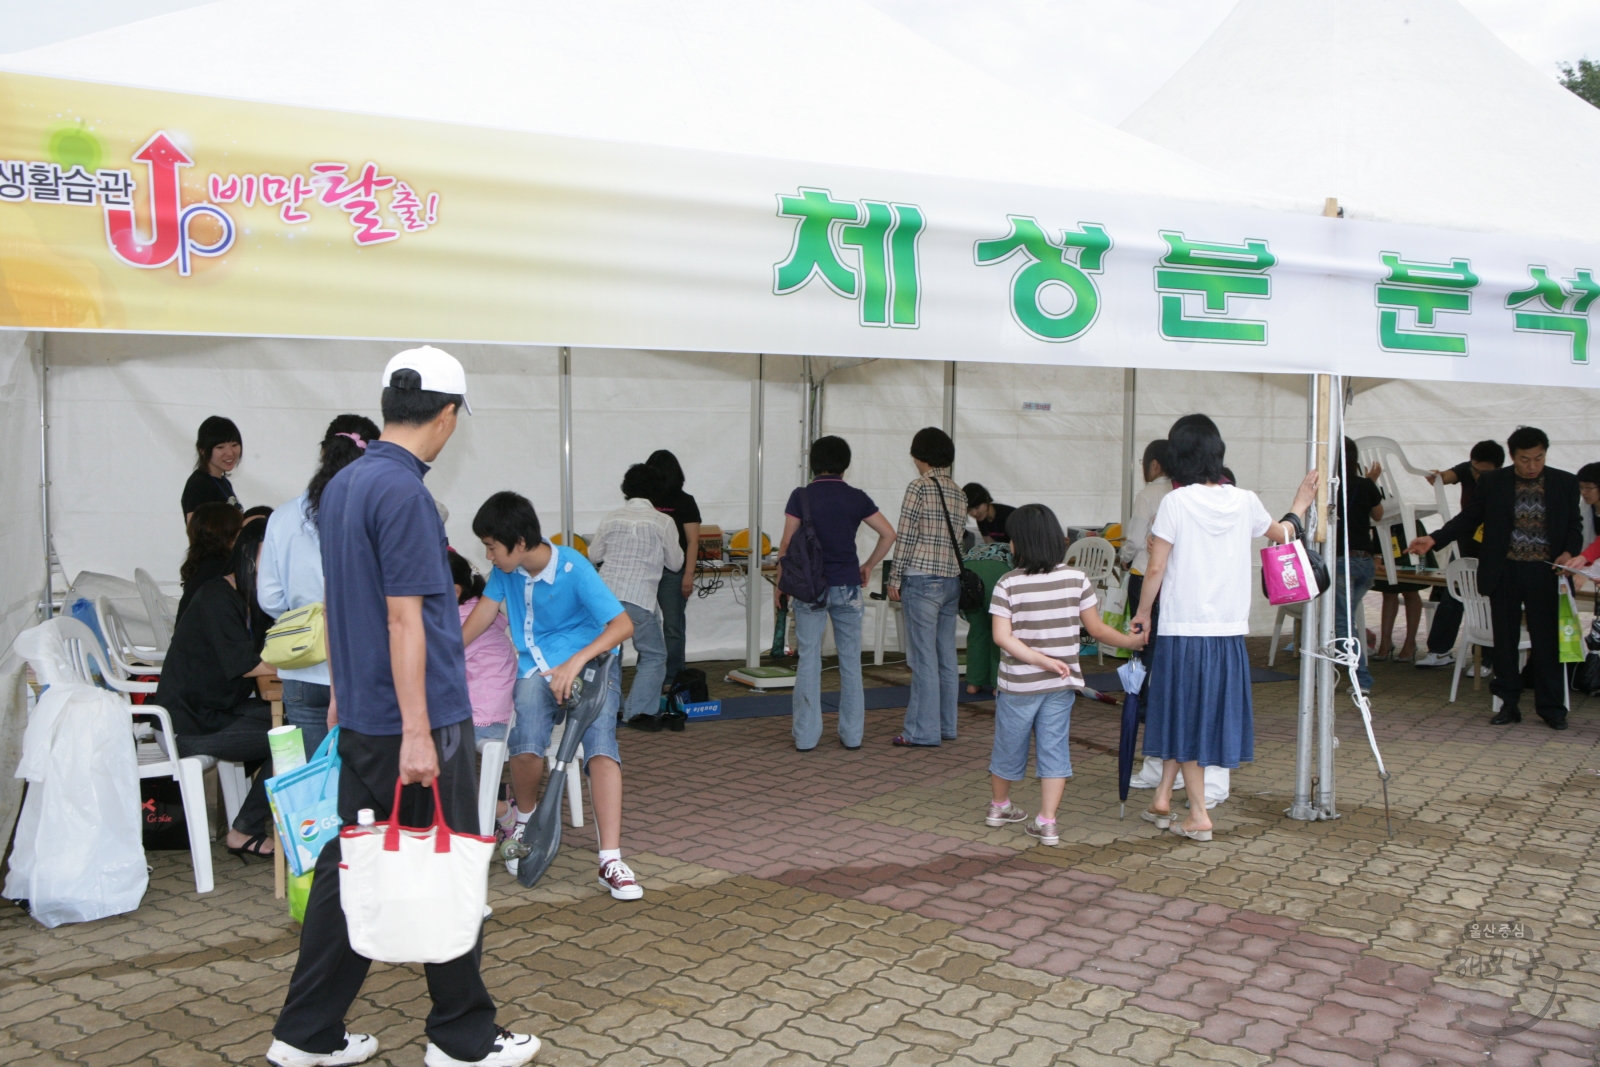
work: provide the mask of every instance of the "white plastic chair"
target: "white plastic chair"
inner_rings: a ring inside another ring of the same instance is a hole
[[[1102,594],[1106,584],[1112,576],[1117,550],[1108,540],[1100,537],[1086,537],[1074,542],[1068,547],[1064,561],[1066,565],[1083,572],[1090,583]],[[1099,664],[1104,665],[1104,651],[1097,646],[1097,657]]]
[[[1398,442],[1384,437],[1370,436],[1355,439],[1363,474],[1375,461],[1382,467],[1377,483],[1384,492],[1385,517],[1379,522],[1380,540],[1384,542],[1384,580],[1391,585],[1397,581],[1394,564],[1386,544],[1393,526],[1400,525],[1404,533],[1401,539],[1402,548],[1417,535],[1417,520],[1437,515],[1442,523],[1452,517],[1443,482],[1436,480],[1431,489],[1434,499],[1430,503],[1407,497],[1405,486],[1416,484],[1404,481],[1398,475],[1402,471],[1425,481],[1430,471],[1411,466]]]
[[[197,893],[208,893],[214,888],[210,832],[203,780],[204,771],[216,766],[227,820],[231,824],[250,786],[241,764],[205,756],[179,757],[175,732],[167,710],[146,703],[130,707],[133,717],[155,719],[155,725],[135,723],[134,736],[140,778],[170,777],[178,782],[188,828]],[[79,680],[91,685],[103,682],[105,687],[125,695],[132,692],[154,692],[155,684],[129,680],[104,656],[100,644],[86,625],[69,617],[58,617],[42,625],[55,627]]]
[[[109,598],[102,596],[96,600],[95,609],[106,651],[113,665],[126,676],[160,673],[165,652],[136,646],[131,640],[124,622]]]
[[[1468,648],[1472,650],[1474,665],[1473,688],[1478,690],[1482,674],[1480,649],[1494,647],[1494,635],[1489,597],[1480,593],[1477,586],[1477,559],[1456,559],[1446,567],[1447,589],[1463,604],[1463,615],[1455,653],[1455,662],[1449,701],[1455,702]],[[1531,649],[1531,641],[1524,627],[1519,637],[1519,651],[1526,652]]]
[[[1283,627],[1286,620],[1292,619],[1291,639],[1298,644],[1301,639],[1301,624],[1303,619],[1304,603],[1279,605],[1277,612],[1266,665],[1273,668],[1280,644]]]
[[[874,611],[873,628],[873,664],[881,666],[884,662],[885,643],[889,618],[894,617],[896,649],[902,656],[906,655],[904,622],[900,602],[889,600],[887,592],[887,579],[891,563],[886,561],[879,569],[877,589],[867,588],[864,606]]]
[[[569,770],[566,779],[566,784],[570,823],[574,827],[584,826],[582,802],[582,780],[584,776],[580,769],[585,765],[584,749],[580,742],[575,751],[573,770]],[[556,764],[555,754],[559,748],[563,736],[566,723],[554,725],[546,757],[546,773],[552,772]]]
[[[151,576],[143,568],[134,570],[135,580],[153,632],[157,651],[163,653],[168,649],[175,626],[175,619],[168,599]]]
[[[506,726],[506,733],[498,740],[476,740],[475,746],[480,758],[480,772],[478,796],[478,808],[481,836],[493,836],[496,823],[496,807],[505,764],[507,760],[509,732],[515,720],[515,709]]]

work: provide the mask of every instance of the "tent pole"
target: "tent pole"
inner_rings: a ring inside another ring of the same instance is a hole
[[[568,547],[574,547],[572,426],[571,405],[571,349],[563,345],[559,350],[559,416],[561,440],[561,513],[562,544]]]
[[[48,376],[49,333],[36,334],[40,363],[40,481],[44,568],[45,572],[42,597],[39,609],[42,619],[47,621],[53,617],[53,581],[54,559],[51,524],[49,460]]]
[[[1343,376],[1322,376],[1327,385],[1319,385],[1319,403],[1324,405],[1323,424],[1326,430],[1326,442],[1319,457],[1322,485],[1319,491],[1323,523],[1317,539],[1324,541],[1323,556],[1331,562],[1338,549],[1332,534],[1334,513],[1338,506],[1331,494],[1329,482],[1334,469],[1335,447],[1342,447],[1343,431]],[[1318,661],[1318,704],[1317,737],[1318,790],[1315,805],[1319,819],[1339,818],[1335,803],[1334,738],[1335,723],[1334,690],[1337,672],[1335,663],[1325,658]],[[1334,639],[1336,593],[1320,597],[1321,625],[1330,645]],[[1354,604],[1347,608],[1353,616]]]
[[[942,414],[942,427],[945,433],[953,439],[955,430],[956,393],[957,379],[957,361],[947,361],[944,368],[943,381]]]
[[[751,385],[748,541],[746,597],[746,666],[753,669],[760,666],[761,649],[762,585],[761,521],[763,446],[764,372],[764,354],[757,354],[756,372]]]
[[[1123,471],[1121,493],[1120,522],[1125,532],[1130,519],[1136,488],[1134,472],[1136,445],[1137,369],[1129,368],[1124,370],[1123,423]]]
[[[1293,805],[1286,813],[1289,818],[1308,821],[1314,820],[1318,816],[1311,804],[1311,781],[1317,669],[1318,661],[1311,657],[1310,651],[1321,647],[1319,619],[1314,603],[1303,608],[1297,651],[1300,660],[1295,769],[1295,789]],[[1306,468],[1310,470],[1318,468],[1318,397],[1319,375],[1307,375]]]

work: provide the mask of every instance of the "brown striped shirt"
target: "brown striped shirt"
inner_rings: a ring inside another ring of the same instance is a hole
[[[1010,621],[1014,636],[1031,649],[1067,663],[1071,668],[1070,676],[1061,679],[1055,672],[1017,661],[1003,650],[997,683],[1002,691],[1020,694],[1042,693],[1085,686],[1079,663],[1080,612],[1097,606],[1096,592],[1084,573],[1061,564],[1054,571],[1030,575],[1019,569],[1007,573],[996,583],[990,605],[990,614]]]

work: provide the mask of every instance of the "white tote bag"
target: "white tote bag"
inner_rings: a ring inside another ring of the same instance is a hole
[[[422,829],[404,828],[399,821],[401,786],[398,781],[389,821],[372,826],[347,826],[341,830],[340,896],[352,949],[369,959],[392,963],[442,963],[458,958],[476,947],[485,910],[488,866],[494,849],[494,838],[452,831],[443,820],[438,781],[434,781],[434,825]]]

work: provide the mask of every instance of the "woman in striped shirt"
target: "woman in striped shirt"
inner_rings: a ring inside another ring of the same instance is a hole
[[[993,796],[985,822],[993,828],[1028,818],[1025,811],[1010,802],[1011,784],[1024,778],[1030,742],[1034,745],[1042,796],[1040,813],[1023,829],[1046,845],[1059,844],[1055,815],[1072,767],[1068,747],[1070,714],[1077,690],[1085,686],[1079,662],[1080,630],[1108,646],[1138,649],[1145,643],[1141,635],[1125,635],[1100,620],[1094,588],[1083,572],[1065,566],[1066,538],[1055,514],[1043,504],[1029,504],[1015,510],[1006,524],[1017,566],[996,583],[990,605],[994,642],[1002,651],[996,700],[995,733],[990,769]]]

